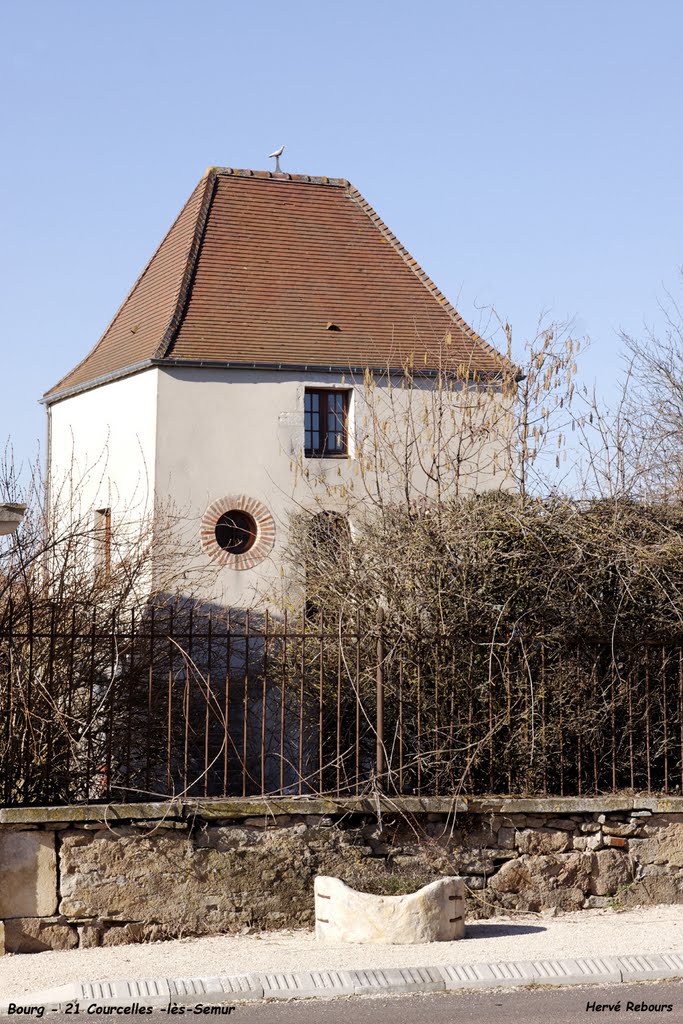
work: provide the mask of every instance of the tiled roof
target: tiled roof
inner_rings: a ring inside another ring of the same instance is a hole
[[[345,180],[211,167],[204,176],[95,348],[45,396],[51,401],[147,365],[173,363],[354,368],[400,368],[409,360],[419,369],[462,364],[478,374],[514,372],[512,365],[469,327],[358,192]]]

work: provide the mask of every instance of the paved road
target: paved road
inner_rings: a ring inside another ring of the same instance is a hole
[[[560,990],[522,990],[507,992],[440,994],[391,998],[369,998],[341,999],[329,1002],[303,1001],[280,1004],[237,1004],[229,1015],[194,1015],[187,1007],[185,1015],[172,1017],[156,1009],[149,1015],[87,1014],[82,1006],[79,1016],[54,1013],[47,1014],[41,1019],[52,1024],[75,1024],[79,1021],[147,1021],[151,1024],[173,1020],[231,1021],[257,1024],[476,1024],[510,1024],[513,1020],[527,1024],[574,1024],[578,1021],[635,1021],[683,1023],[683,983],[676,982],[655,984],[603,986],[592,988],[568,988]],[[18,1024],[37,1017],[24,1015],[0,1016],[0,1024]],[[620,1004],[620,1012],[591,1010],[590,1002],[603,1006]],[[641,1008],[646,1005],[672,1005],[672,1010],[656,1012]]]
[[[654,985],[622,985],[575,989],[479,993],[438,994],[387,999],[378,997],[338,1001],[239,1008],[227,1019],[260,1024],[476,1024],[510,1024],[514,1021],[523,1024],[574,1024],[578,1021],[643,1021],[652,1022],[664,1020],[683,1024],[683,983],[661,983]],[[625,1011],[628,1000],[636,1004],[673,1004],[671,1012]],[[621,1000],[621,1012],[587,1011],[587,1003],[616,1004]]]

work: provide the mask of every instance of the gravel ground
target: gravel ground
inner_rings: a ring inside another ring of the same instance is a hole
[[[43,990],[71,982],[156,977],[185,977],[265,971],[416,966],[587,956],[683,952],[683,906],[657,906],[621,912],[607,911],[584,911],[552,918],[541,915],[526,915],[469,923],[464,940],[415,945],[378,945],[317,944],[311,931],[288,931],[239,936],[218,936],[114,947],[3,956],[0,960],[0,996],[11,996]]]

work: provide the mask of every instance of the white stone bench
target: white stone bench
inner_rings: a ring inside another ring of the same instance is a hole
[[[314,884],[316,927],[316,939],[320,941],[401,944],[457,940],[465,935],[464,881],[457,877],[443,877],[410,894],[393,896],[375,895],[356,891],[336,877],[317,876]]]

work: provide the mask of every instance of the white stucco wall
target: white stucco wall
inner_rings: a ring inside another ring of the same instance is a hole
[[[356,383],[340,375],[274,371],[170,368],[160,371],[158,391],[158,430],[155,476],[157,495],[167,496],[186,517],[190,543],[196,535],[198,564],[207,558],[199,549],[200,519],[210,504],[227,495],[245,495],[266,505],[276,524],[276,541],[270,556],[254,568],[243,570],[224,568],[212,579],[206,596],[234,606],[247,607],[279,586],[288,517],[295,506],[331,508],[345,507],[348,495],[339,495],[339,489],[354,487],[352,492],[360,501],[364,490],[359,470],[362,453],[372,458],[377,431],[366,403],[367,390],[362,381]],[[305,387],[352,387],[350,459],[303,459]],[[422,427],[426,409],[431,408],[433,384],[426,382],[410,393],[378,383],[372,397],[381,420],[403,423],[408,415],[412,418],[412,431],[424,435],[424,452],[429,453],[434,444]],[[468,480],[464,490],[510,486],[499,437],[478,444],[466,450],[468,461],[460,481]],[[402,494],[401,472],[384,463],[389,485]],[[417,470],[415,482],[420,489],[424,481]],[[499,449],[495,470],[493,453]]]
[[[187,569],[188,587],[213,603],[247,608],[264,598],[288,589],[281,572],[291,510],[348,508],[349,498],[367,503],[366,487],[374,487],[374,464],[380,465],[385,497],[404,497],[401,449],[407,438],[418,439],[423,466],[428,466],[434,446],[434,383],[426,380],[406,392],[399,380],[375,382],[373,386],[338,375],[303,372],[157,367],[58,402],[51,407],[50,468],[52,506],[90,516],[96,509],[111,508],[113,532],[126,522],[134,526],[155,508],[172,509],[178,537],[178,559]],[[218,568],[200,546],[201,520],[208,507],[228,495],[243,496],[263,503],[275,522],[275,545],[266,559],[250,569]],[[304,459],[304,393],[306,387],[350,387],[349,458]],[[495,399],[493,416],[488,406],[470,417],[473,428],[490,418],[491,431],[460,446],[460,491],[510,487],[500,397]],[[441,445],[456,451],[453,441],[461,434],[457,395],[445,397]],[[422,469],[414,464],[410,474],[413,493],[436,496]],[[371,470],[363,481],[362,465]]]
[[[154,487],[157,410],[158,371],[153,368],[133,376],[104,385],[53,404],[49,411],[48,459],[49,463],[50,504],[54,514],[61,516],[87,517],[97,509],[111,508],[113,531],[123,522],[131,524],[141,521],[151,513]]]

